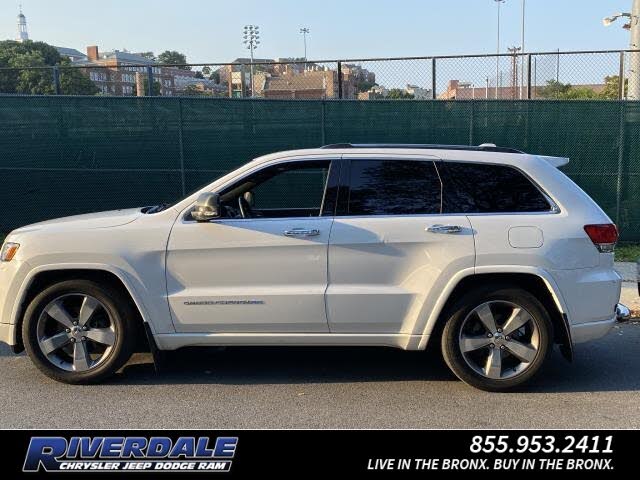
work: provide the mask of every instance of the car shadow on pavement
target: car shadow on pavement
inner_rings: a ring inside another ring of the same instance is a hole
[[[144,361],[131,362],[109,383],[124,384],[230,384],[238,385],[418,381],[458,381],[446,366],[436,348],[422,352],[402,351],[389,348],[348,347],[230,347],[224,349],[190,348],[168,353],[160,372],[156,374],[150,355],[144,355]],[[552,357],[534,381],[524,386],[520,391],[532,393],[590,392],[609,391],[640,391],[640,327],[626,327],[628,331],[616,330],[599,342],[577,346],[573,363],[566,362],[555,347]]]
[[[439,355],[432,352],[407,352],[389,348],[355,347],[230,347],[226,348],[187,348],[172,352],[166,352],[158,374],[156,374],[150,354],[139,361],[134,360],[125,366],[120,375],[114,378],[114,383],[213,383],[242,385],[249,384],[286,384],[372,382],[380,381],[455,380],[454,376],[448,369]]]
[[[402,351],[389,348],[357,347],[231,347],[227,348],[188,348],[166,353],[161,370],[157,374],[150,354],[136,354],[120,372],[106,381],[104,385],[148,385],[213,384],[240,385],[381,382],[421,381],[426,382],[459,382],[446,366],[436,348],[429,349],[425,352]],[[615,329],[606,337],[599,341],[577,346],[573,364],[566,362],[555,348],[551,359],[534,381],[524,386],[520,391],[534,393],[640,391],[640,325],[630,325]],[[5,345],[0,345],[0,357],[10,357],[22,362],[30,362],[23,352],[17,359]],[[32,375],[40,375],[34,367]]]

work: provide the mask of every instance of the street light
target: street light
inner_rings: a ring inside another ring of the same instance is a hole
[[[500,56],[499,58],[500,50],[500,15],[501,5],[507,1],[505,0],[494,0],[497,5],[497,40],[496,73],[496,80],[495,99],[498,99],[499,75],[499,70]]]
[[[253,65],[254,61],[254,50],[257,49],[260,42],[260,37],[259,26],[255,25],[246,25],[244,28],[243,42],[248,50],[250,50],[250,56],[251,60],[250,69],[250,74],[251,96],[252,98],[254,95],[254,83],[253,85],[254,67]]]
[[[304,28],[300,28],[300,32],[303,36],[304,42],[304,56],[305,62],[307,59],[307,44],[306,35],[310,33],[310,29],[306,27],[302,27]]]
[[[612,17],[607,17],[603,18],[602,22],[605,27],[609,26],[613,23],[619,18],[623,17],[630,18],[632,14],[628,13],[621,13],[623,12],[610,16]]]
[[[630,50],[640,50],[640,0],[633,0],[632,10],[631,13],[625,12],[620,12],[609,17],[606,17],[601,21],[606,28],[620,18],[628,18],[629,22],[623,25],[624,29],[630,30]],[[627,99],[632,100],[640,100],[640,52],[630,52],[628,88]],[[624,95],[624,79],[620,79],[623,89]]]

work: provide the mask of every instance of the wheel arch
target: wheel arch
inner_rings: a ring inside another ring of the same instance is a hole
[[[142,302],[131,286],[125,279],[125,275],[116,269],[108,268],[101,266],[56,266],[52,265],[33,270],[24,281],[17,299],[14,305],[12,316],[12,322],[15,326],[15,344],[13,349],[16,353],[24,350],[22,335],[22,325],[26,308],[37,294],[49,286],[62,281],[79,279],[93,281],[99,284],[106,284],[117,289],[130,301],[134,311],[137,315],[136,322],[139,327],[137,338],[142,340],[139,346],[140,350],[148,350],[147,337],[144,325],[147,324],[153,333],[153,325],[148,321],[149,317]]]
[[[457,300],[469,290],[490,284],[505,285],[522,288],[535,296],[545,308],[550,315],[554,329],[554,343],[561,345],[561,351],[567,360],[571,361],[573,357],[571,335],[568,321],[567,310],[556,284],[549,275],[536,269],[522,271],[480,271],[460,278],[448,291],[443,293],[438,311],[434,313],[428,322],[421,348],[425,348],[428,341],[432,338],[439,339],[451,307]]]

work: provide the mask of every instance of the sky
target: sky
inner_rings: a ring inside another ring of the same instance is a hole
[[[13,39],[16,35],[17,14],[20,2],[27,19],[30,37],[53,45],[75,48],[84,52],[87,45],[98,45],[100,50],[127,49],[131,52],[177,50],[186,54],[189,62],[225,62],[247,54],[242,43],[242,27],[248,23],[260,25],[262,33],[261,44],[255,55],[262,58],[299,57],[304,55],[300,27],[309,27],[308,58],[314,60],[324,59],[496,53],[497,4],[492,0],[405,0],[398,2],[367,0],[321,0],[312,2],[289,0],[192,0],[181,2],[165,0],[110,0],[99,2],[72,0],[1,0],[0,5],[0,39]],[[631,10],[631,0],[526,0],[526,27],[525,46],[527,51],[610,49],[628,48],[629,36],[619,22],[608,28],[602,27],[601,18],[617,12]],[[521,18],[521,0],[506,0],[501,9],[501,49],[520,44]]]

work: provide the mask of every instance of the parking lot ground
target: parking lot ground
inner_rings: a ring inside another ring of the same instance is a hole
[[[24,354],[15,357],[4,345],[0,350],[0,427],[9,428],[405,428],[640,428],[640,325],[636,323],[616,328],[603,340],[577,347],[575,363],[566,363],[557,352],[537,380],[522,391],[504,394],[486,393],[467,386],[452,376],[435,352],[407,352],[381,348],[258,348],[190,349],[171,353],[168,358],[168,368],[157,376],[148,354],[139,354],[114,378],[102,385],[72,386],[57,383],[41,375]]]

